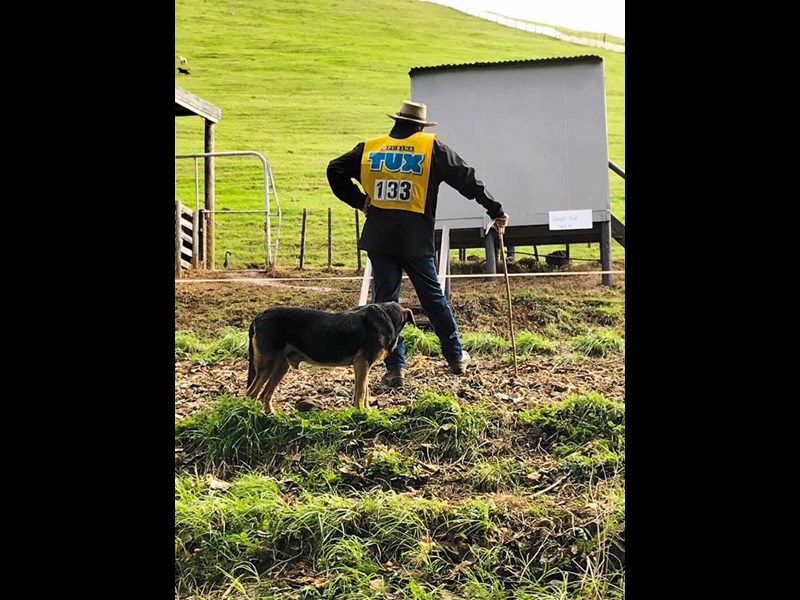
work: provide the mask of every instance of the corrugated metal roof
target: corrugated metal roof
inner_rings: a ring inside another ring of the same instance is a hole
[[[602,57],[595,55],[581,55],[583,56],[565,57],[559,57],[535,59],[517,60],[494,62],[482,62],[459,64],[449,64],[434,66],[412,67],[409,72],[409,77],[420,72],[443,71],[466,70],[480,68],[489,68],[530,65],[533,66],[550,66],[555,64],[576,63],[591,63],[602,62]]]

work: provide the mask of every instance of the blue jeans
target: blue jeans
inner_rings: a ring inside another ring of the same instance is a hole
[[[443,355],[449,363],[462,359],[462,345],[458,335],[458,329],[449,304],[441,289],[438,279],[433,255],[415,256],[392,255],[368,252],[373,272],[373,302],[399,301],[402,273],[404,269],[412,283],[422,306],[428,316],[436,334],[440,341]],[[384,363],[387,369],[405,368],[406,364],[404,341],[401,334],[395,350],[385,358]]]

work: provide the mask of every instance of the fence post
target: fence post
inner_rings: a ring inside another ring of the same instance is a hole
[[[299,270],[303,270],[304,263],[305,245],[306,231],[307,213],[307,209],[304,208],[303,211],[302,223],[301,234],[301,243],[299,261]]]
[[[328,270],[332,270],[332,207],[328,207]]]
[[[207,267],[214,271],[215,267],[215,220],[215,161],[214,157],[206,157],[204,174],[205,182],[205,206],[206,210],[211,211],[207,215],[206,229],[207,239],[205,246]],[[204,153],[214,153],[214,135],[213,122],[205,120]]]

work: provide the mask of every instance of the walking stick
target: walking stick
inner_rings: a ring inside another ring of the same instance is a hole
[[[518,376],[518,369],[516,347],[513,324],[513,319],[510,286],[504,243],[503,235],[505,227],[501,227],[495,226],[499,237],[499,242],[503,265],[507,295],[508,311],[508,321],[512,346],[514,370],[515,377]],[[494,223],[494,220],[487,226],[486,233]]]

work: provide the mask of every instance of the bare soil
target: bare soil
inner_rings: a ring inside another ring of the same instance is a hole
[[[379,364],[369,373],[370,406],[401,408],[414,400],[422,388],[452,394],[466,402],[491,401],[504,405],[506,409],[521,410],[537,404],[559,400],[566,394],[596,391],[613,400],[624,402],[625,356],[619,353],[601,358],[580,357],[576,362],[564,364],[562,355],[532,356],[519,361],[519,375],[499,356],[473,355],[473,364],[464,376],[451,375],[442,357],[413,356],[409,359],[405,388],[388,388],[379,381],[385,369]],[[211,339],[220,328],[230,326],[246,329],[254,315],[274,304],[305,306],[329,310],[343,310],[357,305],[361,282],[351,269],[331,272],[302,273],[294,272],[272,274],[277,280],[265,278],[262,272],[225,272],[201,273],[175,284],[175,330],[188,329]],[[536,331],[547,325],[568,331],[578,317],[592,326],[592,307],[599,302],[624,303],[624,275],[614,275],[612,286],[602,286],[598,275],[577,275],[573,276],[512,277],[510,281],[514,329]],[[247,362],[243,359],[229,359],[215,365],[197,366],[186,360],[175,364],[175,418],[183,419],[220,394],[243,395],[246,387]],[[509,338],[508,305],[503,275],[491,280],[454,279],[450,302],[461,331],[485,331]],[[276,392],[276,407],[290,411],[299,400],[311,400],[328,409],[351,405],[354,378],[352,368],[321,368],[302,364],[299,370],[291,369]],[[412,286],[404,280],[400,301],[407,306],[419,305]]]

